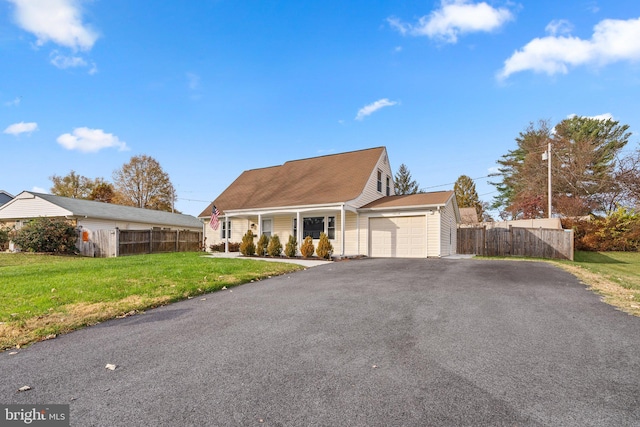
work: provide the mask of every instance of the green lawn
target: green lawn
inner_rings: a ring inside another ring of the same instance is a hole
[[[302,269],[298,265],[239,259],[208,258],[199,253],[181,253],[159,254],[111,258],[88,258],[25,254],[0,254],[0,349],[28,343],[131,312],[139,311],[171,302],[251,281]]]
[[[558,262],[561,266],[574,274],[593,289],[604,296],[605,301],[631,314],[640,316],[640,252],[592,252],[576,251],[573,262],[565,261]]]

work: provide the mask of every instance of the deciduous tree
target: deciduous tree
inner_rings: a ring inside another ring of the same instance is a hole
[[[172,211],[175,194],[174,188],[170,180],[169,176],[155,159],[147,155],[133,156],[131,160],[113,173],[113,177],[116,190],[116,201],[120,204],[142,208],[166,211]]]
[[[94,185],[95,181],[82,175],[78,175],[73,169],[65,176],[60,176],[54,175],[50,177],[50,179],[54,185],[50,188],[51,194],[64,197],[83,199],[88,199]]]
[[[91,200],[108,203],[113,203],[116,196],[116,193],[113,185],[110,183],[104,181],[100,181],[95,184],[90,193],[88,198]]]

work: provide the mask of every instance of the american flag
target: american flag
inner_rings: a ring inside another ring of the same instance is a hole
[[[212,212],[210,221],[209,225],[213,230],[217,230],[219,226],[219,216],[220,212],[219,211],[215,205],[212,205]]]

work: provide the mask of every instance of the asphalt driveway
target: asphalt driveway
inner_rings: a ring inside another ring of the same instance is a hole
[[[540,426],[640,426],[640,318],[631,317],[603,303],[572,276],[545,263],[465,260],[422,260],[368,259],[334,263],[196,298],[123,319],[111,321],[23,349],[16,354],[0,353],[0,403],[70,403],[72,425],[128,426],[137,425],[170,426],[399,426]],[[24,384],[32,387],[30,391],[16,392]],[[114,371],[105,369],[106,364],[118,365]]]

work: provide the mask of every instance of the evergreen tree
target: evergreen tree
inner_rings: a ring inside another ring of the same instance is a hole
[[[454,185],[454,191],[457,203],[459,208],[468,208],[470,207],[475,208],[479,222],[483,220],[483,205],[479,199],[474,182],[468,175],[461,175],[456,181]]]
[[[413,180],[411,174],[409,170],[405,164],[401,164],[397,172],[394,177],[394,184],[395,194],[398,195],[415,194],[419,192],[419,187],[417,182]]]

